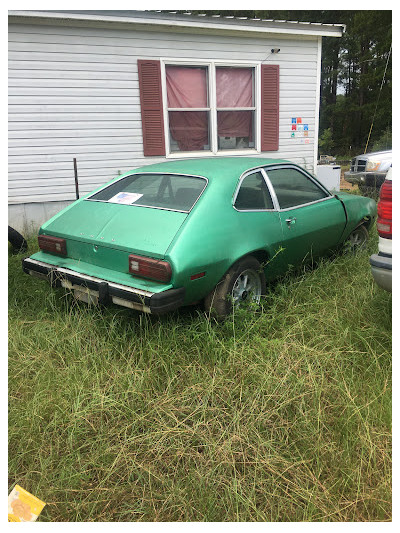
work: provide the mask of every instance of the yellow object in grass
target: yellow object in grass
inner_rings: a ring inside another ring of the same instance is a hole
[[[32,522],[36,520],[46,504],[22,488],[18,485],[16,485],[9,495],[8,500],[8,522]]]

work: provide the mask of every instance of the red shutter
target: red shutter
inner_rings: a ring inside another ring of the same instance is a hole
[[[279,65],[262,65],[261,68],[261,151],[275,151],[279,149]]]
[[[138,59],[138,66],[139,84],[143,138],[143,148],[145,156],[165,156],[165,151],[163,111],[160,61],[156,60],[142,60]]]

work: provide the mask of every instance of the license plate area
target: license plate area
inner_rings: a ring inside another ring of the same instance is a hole
[[[81,285],[75,285],[70,282],[64,278],[61,282],[61,284],[64,288],[68,289],[72,292],[75,299],[86,303],[90,305],[98,305],[99,301],[99,292]]]
[[[95,306],[99,304],[99,291],[85,287],[85,286],[73,284],[72,282],[64,278],[61,282],[62,287],[68,289],[76,300],[83,302],[89,305],[93,305]],[[141,311],[147,313],[151,313],[150,308],[143,303],[135,302],[116,296],[111,296],[111,302],[117,305]]]

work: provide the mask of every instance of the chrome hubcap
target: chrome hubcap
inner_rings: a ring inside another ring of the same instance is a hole
[[[347,244],[348,249],[354,251],[361,248],[365,245],[366,241],[366,240],[365,236],[363,232],[359,230],[356,230],[352,233],[351,233],[348,239]]]
[[[232,290],[232,297],[234,305],[237,306],[252,302],[259,303],[261,296],[261,281],[259,276],[254,270],[245,270],[240,274],[236,280]]]

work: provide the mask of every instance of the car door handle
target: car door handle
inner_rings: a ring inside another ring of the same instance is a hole
[[[291,227],[291,225],[295,224],[296,220],[296,217],[290,217],[285,220],[289,228]]]

